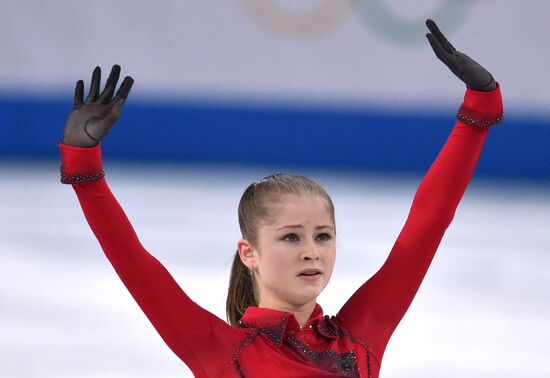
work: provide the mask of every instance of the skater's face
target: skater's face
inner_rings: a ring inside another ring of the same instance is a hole
[[[335,225],[329,205],[325,199],[318,195],[310,194],[285,194],[269,205],[270,218],[259,225],[257,241],[251,248],[247,265],[253,271],[259,296],[260,307],[279,308],[295,308],[314,303],[317,297],[327,285],[331,276],[335,260]],[[299,274],[306,269],[319,269],[320,274],[306,276]]]

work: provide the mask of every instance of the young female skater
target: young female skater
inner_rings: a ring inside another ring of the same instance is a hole
[[[99,144],[118,118],[122,106],[134,81],[127,76],[114,96],[121,67],[114,66],[100,95],[100,68],[94,69],[89,95],[83,101],[83,81],[77,82],[73,110],[68,119],[60,146],[62,160],[61,181],[73,185],[86,217],[103,250],[125,285],[166,343],[197,377],[378,377],[385,347],[416,293],[472,175],[490,126],[502,121],[502,103],[499,87],[489,72],[450,44],[432,21],[428,20],[428,39],[437,56],[467,85],[464,101],[457,114],[458,121],[441,151],[419,186],[407,220],[388,258],[379,271],[358,289],[335,316],[326,316],[315,300],[329,281],[334,263],[336,230],[333,205],[328,195],[317,183],[302,176],[276,174],[253,183],[245,190],[239,205],[239,219],[242,235],[232,268],[227,307],[229,325],[192,301],[181,289],[162,265],[142,247],[128,219],[108,188],[104,175]]]

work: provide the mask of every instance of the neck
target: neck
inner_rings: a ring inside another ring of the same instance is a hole
[[[314,310],[316,305],[316,301],[315,299],[305,304],[296,306],[286,303],[272,303],[264,302],[260,301],[258,307],[265,308],[292,313],[295,317],[300,327],[303,327],[310,317]]]

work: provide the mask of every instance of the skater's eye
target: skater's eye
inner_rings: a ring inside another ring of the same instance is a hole
[[[331,239],[333,237],[330,234],[326,233],[322,233],[318,235],[317,235],[316,239],[322,241],[327,241]]]
[[[291,233],[286,235],[281,239],[283,240],[291,242],[295,242],[299,241],[299,239],[298,235],[294,233]]]

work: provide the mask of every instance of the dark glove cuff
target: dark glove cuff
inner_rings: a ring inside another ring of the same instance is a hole
[[[456,115],[458,120],[469,126],[481,128],[487,128],[504,121],[502,99],[500,91],[500,87],[497,82],[497,87],[495,90],[488,92],[468,89],[465,95],[464,100]]]
[[[497,86],[497,84],[495,80],[491,74],[490,76],[490,81],[487,83],[483,85],[473,85],[466,83],[467,87],[474,90],[488,92],[495,90]]]
[[[60,142],[58,144],[61,155],[61,176],[60,181],[65,184],[72,184],[90,181],[95,181],[100,179],[105,176],[102,164],[100,145],[88,148],[84,147],[76,147],[67,145]]]

